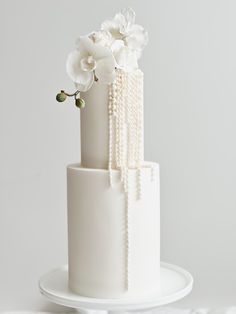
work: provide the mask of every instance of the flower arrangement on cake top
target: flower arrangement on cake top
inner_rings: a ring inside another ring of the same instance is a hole
[[[69,76],[75,84],[77,91],[73,94],[69,94],[62,91],[57,95],[57,99],[60,103],[65,100],[67,96],[75,96],[76,104],[81,109],[85,104],[83,100],[77,97],[80,91],[84,92],[90,89],[93,83],[98,80],[102,83],[107,84],[113,83],[115,79],[115,69],[121,69],[128,72],[138,69],[138,59],[140,58],[143,49],[147,43],[148,37],[147,33],[142,26],[135,24],[135,12],[130,8],[122,10],[113,19],[104,21],[101,25],[101,29],[84,36],[79,37],[76,42],[76,49],[68,55],[66,66],[67,72]]]

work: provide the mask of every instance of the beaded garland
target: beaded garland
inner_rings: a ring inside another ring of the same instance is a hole
[[[143,132],[143,74],[140,70],[130,73],[125,72],[117,69],[115,82],[109,86],[109,106],[108,110],[109,116],[109,163],[108,167],[109,171],[110,187],[114,186],[112,171],[114,169],[120,169],[121,181],[123,185],[125,195],[126,207],[126,220],[125,224],[126,234],[126,288],[128,291],[129,283],[129,219],[131,203],[131,197],[129,189],[129,169],[136,169],[137,177],[136,191],[137,199],[140,199],[142,194],[142,178],[141,166],[143,159],[143,155],[142,144],[143,140],[142,136]]]
[[[124,190],[127,191],[127,169],[132,168],[140,170],[143,157],[142,145],[143,115],[143,73],[139,70],[129,73],[120,70],[116,70],[116,78],[113,84],[109,85],[109,106],[108,110],[109,114],[109,163],[108,167],[111,173],[110,176],[110,183],[113,187],[112,173],[111,169],[121,169],[121,180],[124,184]]]
[[[143,73],[139,70],[129,73],[117,69],[115,81],[109,87],[108,113],[109,125],[109,161],[108,163],[110,186],[114,187],[115,183],[113,179],[113,169],[120,170],[120,181],[122,182],[125,196],[125,221],[124,225],[126,237],[126,255],[125,266],[126,270],[125,277],[125,287],[128,291],[130,284],[129,268],[130,260],[130,216],[132,204],[136,197],[137,201],[142,198],[142,173],[143,151]],[[130,185],[130,170],[136,171],[136,188],[135,195],[131,194]],[[150,166],[150,181],[156,181],[156,170],[154,166]]]

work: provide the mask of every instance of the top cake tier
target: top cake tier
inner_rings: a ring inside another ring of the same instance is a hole
[[[148,35],[145,29],[135,22],[135,13],[130,7],[116,14],[113,18],[105,20],[101,25],[99,30],[80,37],[76,40],[75,48],[68,56],[66,65],[67,73],[74,83],[77,89],[75,93],[69,94],[63,91],[57,95],[57,100],[61,102],[65,100],[67,96],[73,96],[77,107],[81,109],[81,158],[82,166],[87,168],[116,169],[121,169],[121,179],[125,178],[128,168],[140,169],[143,161],[143,73],[139,70],[138,62],[148,41]],[[110,180],[113,174],[110,170]]]
[[[96,80],[91,88],[86,93],[81,93],[81,97],[85,100],[86,105],[81,112],[81,162],[83,167],[91,168],[110,169],[136,168],[140,167],[143,161],[143,73],[139,69],[131,72],[126,72],[117,68],[115,79],[112,84],[104,84]]]

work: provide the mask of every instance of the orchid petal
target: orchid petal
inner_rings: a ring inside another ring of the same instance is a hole
[[[81,55],[80,51],[76,50],[73,50],[68,56],[66,65],[66,69],[69,76],[73,81],[76,85],[80,91],[84,91],[88,90],[91,86],[93,82],[94,77],[93,72],[83,71],[81,68],[81,62],[83,55]]]
[[[135,51],[133,51],[127,47],[125,46],[123,46],[116,50],[114,54],[115,59],[119,68],[124,69],[129,72],[130,71],[132,71],[138,68],[137,59],[137,55]]]
[[[89,72],[81,71],[82,72],[78,73],[75,83],[77,89],[80,91],[84,92],[90,89],[94,81],[94,74],[93,72]]]
[[[77,49],[79,49],[87,51],[87,54],[93,56],[94,59],[97,60],[111,55],[111,53],[110,49],[99,44],[94,43],[89,37],[85,36],[84,37],[80,37],[77,42]]]
[[[133,8],[126,8],[122,10],[121,13],[124,17],[126,23],[124,24],[126,24],[126,28],[128,28],[132,26],[134,24],[135,20],[135,12],[131,9]]]
[[[103,30],[99,31],[95,31],[88,35],[90,36],[87,36],[94,42],[92,43],[103,45],[101,46],[109,47],[113,41],[111,34],[111,33],[106,30]]]
[[[80,61],[82,57],[81,52],[77,50],[74,50],[69,54],[67,59],[66,66],[67,73],[74,82],[78,72],[79,71],[81,70],[80,65]]]
[[[106,84],[110,84],[114,81],[115,77],[115,61],[113,57],[111,56],[99,60],[97,64],[97,66],[95,70],[95,74],[98,79],[102,83]]]
[[[82,58],[80,62],[80,66],[83,71],[93,71],[96,67],[96,60],[91,56],[89,56],[85,58]]]
[[[120,25],[119,21],[113,20],[107,20],[103,22],[101,26],[101,30],[108,31],[114,39],[121,39],[123,35],[120,32]]]
[[[135,50],[141,50],[147,45],[148,39],[148,35],[147,33],[142,26],[135,24],[130,28],[129,35],[125,38],[125,42],[128,47]]]

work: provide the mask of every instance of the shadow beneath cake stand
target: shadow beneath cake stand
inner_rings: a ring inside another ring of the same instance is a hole
[[[151,296],[148,298],[131,298],[107,299],[102,299],[86,297],[75,294],[68,289],[68,270],[66,266],[53,270],[41,277],[39,281],[39,288],[41,293],[49,300],[54,303],[69,307],[74,309],[80,313],[85,314],[92,314],[123,313],[127,311],[148,310],[180,300],[191,292],[193,284],[193,279],[190,273],[180,267],[170,264],[161,262],[161,293],[155,296]]]

